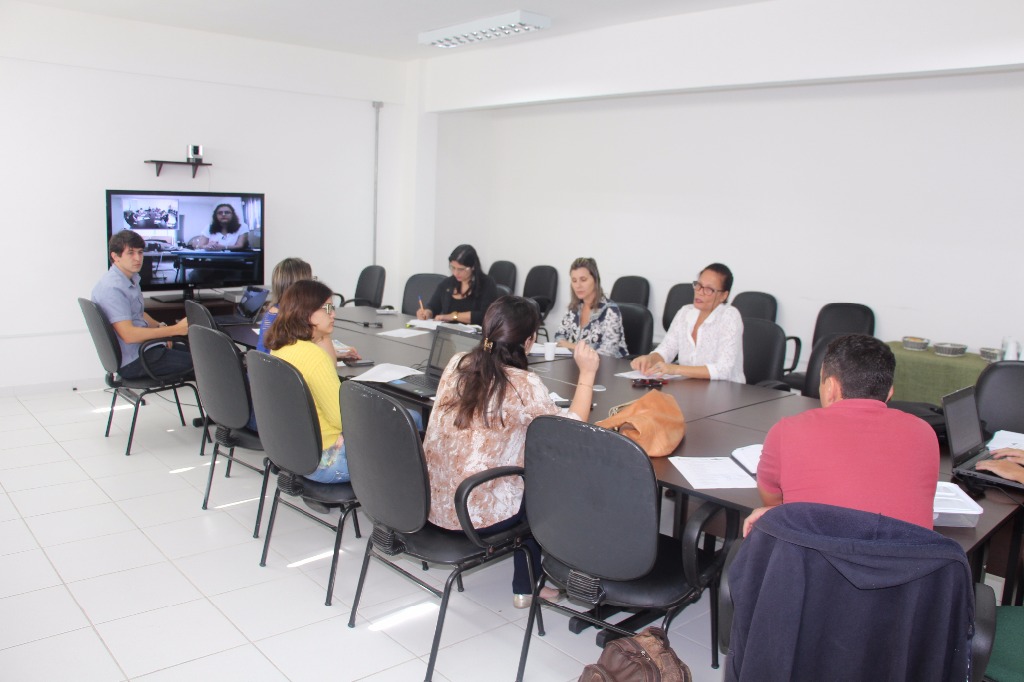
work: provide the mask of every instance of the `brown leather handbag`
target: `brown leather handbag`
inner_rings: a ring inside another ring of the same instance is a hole
[[[685,434],[685,419],[674,397],[657,390],[651,390],[637,400],[612,409],[609,417],[596,423],[599,426],[617,431],[640,445],[650,457],[660,457],[670,455],[678,446]]]
[[[606,645],[597,663],[586,666],[578,682],[692,682],[692,674],[687,665],[683,663],[671,648],[665,630],[655,627],[649,627],[635,636],[614,640]]]

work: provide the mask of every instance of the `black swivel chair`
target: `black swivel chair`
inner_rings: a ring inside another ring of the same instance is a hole
[[[425,678],[429,682],[435,665],[448,603],[453,585],[462,591],[462,575],[464,571],[504,557],[516,551],[527,552],[520,542],[530,533],[525,521],[506,531],[481,537],[473,528],[467,508],[470,492],[479,485],[499,477],[523,475],[521,467],[501,467],[470,476],[457,488],[455,502],[463,531],[452,531],[439,528],[427,520],[430,507],[430,486],[420,436],[408,412],[397,400],[358,382],[346,381],[341,388],[341,406],[346,422],[346,444],[353,487],[360,500],[363,512],[374,521],[374,529],[368,541],[350,616],[349,627],[354,627],[358,606],[371,559],[377,559],[408,578],[441,601]],[[403,554],[423,562],[442,564],[452,568],[442,591],[405,569],[394,559]]]
[[[258,433],[248,428],[251,406],[251,399],[242,356],[232,339],[218,330],[190,324],[188,333],[198,387],[208,420],[215,423],[216,428],[207,484],[201,509],[207,509],[218,455],[228,459],[224,477],[229,477],[232,463],[236,462],[260,474],[263,478],[262,490],[266,492],[268,472],[264,467],[255,466],[235,455],[236,446],[251,451],[264,451]],[[264,504],[264,496],[260,496],[253,537],[258,537]],[[203,430],[209,429],[209,422]]]
[[[145,362],[144,351],[151,346],[164,343],[170,339],[148,341],[140,345],[140,354],[143,366],[148,376],[134,379],[122,378],[118,373],[122,360],[121,350],[116,333],[101,309],[90,300],[79,298],[78,301],[105,374],[105,381],[113,394],[104,437],[108,437],[118,395],[134,405],[132,420],[125,455],[129,457],[140,406],[145,405],[145,395],[169,390],[173,392],[182,426],[186,425],[177,389],[187,387],[193,391],[201,418],[205,418],[196,387],[190,382],[194,377],[193,369],[173,375],[156,375]]]
[[[547,315],[553,307],[557,297],[558,275],[557,271],[554,267],[546,265],[538,265],[530,269],[525,280],[523,290],[523,297],[534,299],[537,303],[541,314],[541,322],[542,326],[540,332],[548,339],[548,334],[543,325]]]
[[[874,335],[874,312],[867,306],[855,303],[829,303],[820,309],[816,322],[811,346],[815,347],[821,338],[828,335],[853,334]],[[798,337],[788,337],[787,341],[791,340],[795,343],[792,365],[786,369],[783,379],[792,388],[800,389],[806,383],[803,373],[793,371],[799,362],[802,344]]]
[[[689,517],[681,541],[659,534],[659,486],[648,455],[637,444],[618,433],[562,417],[540,416],[530,424],[525,445],[526,498],[532,533],[543,550],[543,570],[537,583],[527,623],[517,680],[523,679],[534,622],[543,605],[571,616],[570,628],[578,632],[589,624],[605,628],[597,637],[600,647],[610,638],[635,634],[636,618],[631,617],[614,624],[606,619],[620,611],[651,610],[664,612],[663,626],[684,607],[697,601],[705,588],[710,588],[712,599],[711,629],[712,665],[717,668],[717,588],[719,573],[729,547],[738,534],[739,514],[707,502]],[[548,580],[567,590],[568,600],[592,610],[583,611],[542,599],[539,592]],[[721,547],[704,530],[720,511],[727,515],[726,536]],[[649,612],[640,617],[644,624],[650,620]]]
[[[407,315],[415,315],[420,306],[421,299],[425,307],[441,282],[445,279],[444,275],[429,273],[413,274],[407,281],[403,296],[401,312]]]
[[[775,322],[777,314],[777,300],[773,295],[762,292],[752,291],[738,293],[730,303],[741,315],[744,321],[754,318]]]
[[[751,318],[744,320],[743,341],[744,373],[747,384],[760,384],[782,389],[789,389],[782,381],[786,341],[785,332],[773,322],[766,319]]]
[[[862,511],[812,503],[787,503],[770,510],[756,522],[746,540],[732,544],[723,574],[720,595],[720,647],[728,655],[726,679],[775,680],[981,680],[988,662],[995,628],[995,595],[989,586],[974,585],[967,559],[958,543],[933,531],[906,522]]]
[[[686,305],[692,304],[694,299],[694,292],[692,282],[674,284],[670,289],[667,296],[663,312],[663,328],[667,331],[676,315],[681,308]]]
[[[493,262],[487,274],[494,280],[497,285],[503,285],[507,287],[510,294],[514,294],[516,285],[517,275],[517,268],[513,262],[501,260]]]
[[[195,300],[184,300],[184,306],[187,320],[190,328],[196,326],[201,326],[213,329],[219,328],[211,312],[207,307]]]
[[[803,396],[813,398],[820,398],[820,377],[821,369],[828,344],[841,334],[831,334],[819,339],[815,344],[808,359],[807,373],[802,373],[803,382],[798,388]],[[782,383],[788,386],[788,381]]]
[[[495,285],[498,291],[499,297],[503,296],[512,295],[512,291],[507,285],[501,284],[496,283]]]
[[[647,307],[649,303],[650,291],[650,286],[649,282],[646,278],[639,276],[624,276],[618,278],[613,285],[609,298],[616,303],[632,303]]]
[[[322,447],[321,431],[314,402],[302,375],[290,364],[278,358],[262,353],[252,353],[247,356],[252,398],[260,436],[266,455],[265,465],[268,474],[277,471],[277,484],[271,509],[260,565],[265,566],[279,503],[283,503],[335,532],[335,541],[325,604],[331,606],[340,548],[345,520],[351,513],[356,536],[361,537],[356,509],[359,505],[350,483],[325,484],[308,480],[303,476],[315,471],[320,463]],[[300,497],[320,509],[341,511],[337,523],[333,524],[280,497],[282,493],[294,497]]]
[[[1024,361],[1000,361],[987,366],[979,375],[976,385],[976,396],[979,415],[985,431],[989,434],[999,430],[1024,432]]]
[[[348,299],[342,298],[341,305],[369,306],[375,308],[381,308],[386,276],[386,271],[382,266],[372,265],[364,268],[359,275],[353,297]]]
[[[644,355],[651,351],[653,335],[653,317],[649,309],[638,304],[628,303],[619,303],[618,305],[622,318],[624,332],[628,351],[631,356]]]

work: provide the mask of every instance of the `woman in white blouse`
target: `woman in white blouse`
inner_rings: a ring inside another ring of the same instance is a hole
[[[740,313],[726,303],[733,283],[733,275],[726,265],[714,263],[705,268],[694,283],[694,303],[681,308],[675,317],[663,341],[651,354],[635,358],[631,364],[633,368],[649,375],[679,375],[690,378],[733,381],[744,384],[742,340],[743,325]]]

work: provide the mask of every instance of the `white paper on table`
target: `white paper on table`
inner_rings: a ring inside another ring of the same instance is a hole
[[[542,343],[534,343],[529,354],[532,356],[542,356],[546,353]],[[555,347],[555,356],[573,356],[573,349],[562,347]]]
[[[686,377],[680,377],[676,375],[669,375],[665,374],[659,375],[647,375],[638,370],[632,370],[615,374],[614,376],[632,380],[641,379],[673,380]]]
[[[989,450],[993,450],[1003,448],[1009,448],[1024,449],[1024,434],[1003,430],[998,430],[993,436],[987,446]]]
[[[361,381],[380,382],[384,383],[403,378],[412,375],[423,374],[423,372],[404,366],[390,363],[380,363],[352,379]]]
[[[683,475],[694,489],[747,488],[756,488],[756,481],[730,457],[671,457],[670,461]]]
[[[751,476],[756,476],[759,461],[762,451],[763,444],[754,444],[733,450],[732,454],[732,458],[738,462]]]
[[[427,331],[414,329],[400,328],[392,330],[377,333],[376,335],[390,337],[403,338],[413,337],[429,333]]]

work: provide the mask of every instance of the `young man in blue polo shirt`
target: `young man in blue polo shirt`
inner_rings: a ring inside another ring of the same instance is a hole
[[[145,313],[139,273],[143,267],[145,242],[136,232],[124,230],[113,235],[109,241],[108,251],[112,264],[109,270],[93,289],[91,298],[102,310],[113,327],[121,347],[122,361],[119,373],[123,378],[140,378],[148,375],[139,356],[140,346],[147,341],[175,336],[187,336],[187,320],[183,319],[173,326],[158,322]],[[154,344],[146,349],[145,356],[146,362],[152,372],[159,376],[177,375],[192,370],[192,357],[187,351],[170,348],[165,344]]]

